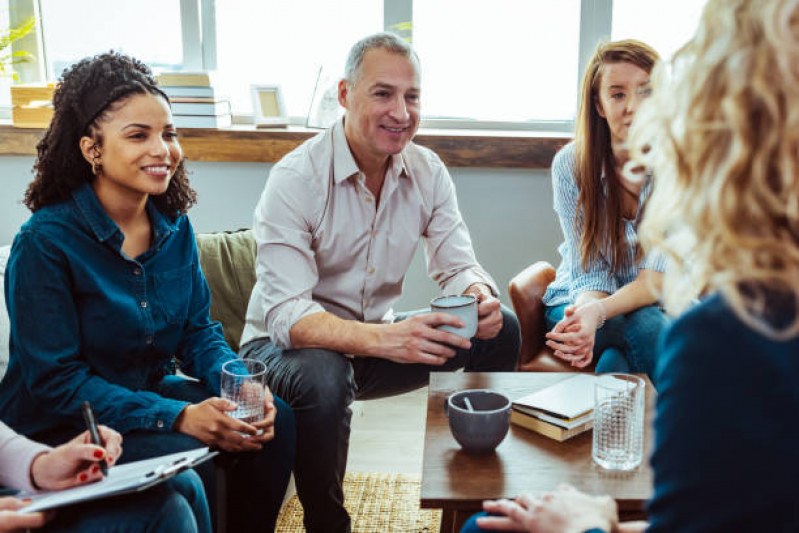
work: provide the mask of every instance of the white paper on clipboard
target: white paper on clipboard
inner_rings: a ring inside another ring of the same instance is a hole
[[[195,466],[217,455],[218,451],[211,451],[207,448],[199,448],[194,450],[186,451],[111,467],[107,477],[97,482],[65,490],[23,494],[17,494],[15,498],[30,498],[32,503],[16,512],[28,513],[50,509],[91,500],[145,490],[170,478],[182,471]]]

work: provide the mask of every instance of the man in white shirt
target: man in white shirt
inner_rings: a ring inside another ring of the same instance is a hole
[[[292,405],[297,421],[297,454],[295,472],[299,497],[305,509],[305,528],[310,532],[350,531],[350,519],[343,505],[342,483],[346,465],[352,401],[399,394],[426,385],[431,370],[513,371],[520,346],[519,324],[512,312],[499,305],[497,285],[476,261],[469,234],[458,208],[452,179],[436,154],[411,142],[420,121],[420,75],[417,55],[404,40],[383,32],[358,41],[350,53],[344,78],[339,85],[339,100],[347,114],[329,130],[304,143],[274,166],[255,213],[254,230],[258,247],[257,278],[248,309],[240,356],[266,362],[270,388]],[[404,277],[421,238],[425,241],[428,272],[446,294],[474,294],[478,299],[478,332],[472,340],[436,328],[441,325],[462,326],[460,320],[447,314],[426,311],[394,316],[391,306],[401,294]]]

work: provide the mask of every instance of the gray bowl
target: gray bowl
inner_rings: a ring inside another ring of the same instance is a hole
[[[445,412],[449,420],[450,428],[454,438],[467,453],[484,454],[492,452],[504,439],[508,433],[511,404],[509,398],[502,394],[488,390],[480,389],[475,389],[457,392],[449,396],[445,402]],[[474,411],[469,411],[464,398],[468,398]]]

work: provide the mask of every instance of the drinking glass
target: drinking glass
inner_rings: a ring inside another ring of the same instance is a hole
[[[228,411],[228,415],[241,420],[249,424],[263,420],[264,416],[264,407],[266,375],[266,367],[262,362],[255,360],[246,360],[237,359],[226,362],[222,367],[221,380],[221,394],[222,398],[236,403],[238,408],[234,411]]]
[[[595,400],[592,457],[594,462],[608,470],[630,471],[641,463],[643,454],[643,440],[645,405],[645,381],[637,376],[622,374],[603,374],[598,377],[595,386]]]

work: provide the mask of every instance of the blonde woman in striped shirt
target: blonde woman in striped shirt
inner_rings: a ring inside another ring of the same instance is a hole
[[[554,158],[552,170],[554,204],[565,238],[559,249],[562,258],[555,281],[549,286],[544,298],[548,345],[557,356],[580,368],[595,362],[597,372],[644,372],[652,377],[656,340],[668,320],[655,303],[666,261],[658,254],[643,255],[638,245],[637,230],[652,185],[649,176],[635,182],[623,176],[622,169],[629,158],[626,147],[627,134],[639,103],[650,94],[649,76],[659,57],[655,50],[640,41],[626,40],[600,44],[590,61],[583,78],[575,141],[564,147]]]

